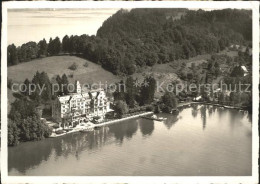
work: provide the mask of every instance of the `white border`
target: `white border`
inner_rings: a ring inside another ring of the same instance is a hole
[[[246,1],[223,1],[219,2],[217,1],[213,2],[197,1],[162,1],[159,2],[155,1],[151,2],[145,1],[134,2],[130,1],[126,2],[121,1],[117,2],[115,1],[95,2],[91,1],[79,2],[55,2],[51,1],[39,2],[2,2],[2,41],[1,45],[2,53],[1,60],[2,64],[1,69],[2,78],[1,105],[2,134],[1,143],[1,179],[3,183],[60,183],[65,182],[76,183],[126,183],[124,182],[133,183],[143,183],[147,182],[152,183],[251,183],[249,184],[258,183],[258,152],[259,148],[258,129],[258,120],[259,94],[258,90],[259,78],[259,2]],[[196,9],[201,8],[206,9],[213,9],[229,8],[248,9],[253,9],[253,103],[253,127],[252,125],[253,139],[253,160],[252,158],[253,165],[252,176],[240,177],[239,176],[233,177],[213,177],[209,176],[205,177],[198,177],[194,176],[190,177],[169,176],[163,177],[162,176],[142,177],[106,176],[100,177],[101,176],[81,177],[75,176],[71,177],[67,176],[57,176],[53,177],[46,176],[42,177],[38,176],[8,176],[7,161],[7,91],[7,14],[7,9],[16,8],[192,8]]]

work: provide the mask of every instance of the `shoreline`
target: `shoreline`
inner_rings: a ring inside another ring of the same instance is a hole
[[[141,113],[139,114],[127,117],[113,120],[108,121],[98,124],[93,124],[93,125],[88,127],[88,129],[94,128],[96,127],[100,127],[111,124],[116,123],[127,120],[137,118],[141,116],[143,116],[152,114],[154,113],[150,111],[150,112]],[[62,136],[73,133],[83,131],[81,130],[85,130],[82,128],[80,129],[74,129],[68,132],[67,132],[60,134],[52,135],[48,137],[50,138],[54,138]]]
[[[220,107],[222,107],[228,109],[233,109],[240,110],[249,111],[244,109],[248,107],[243,106],[245,107],[232,106],[230,105],[224,105],[216,103],[206,102],[197,102],[191,101],[193,102],[189,102],[182,104],[178,104],[177,109],[180,108],[185,107],[189,106],[188,107],[193,104],[209,105]]]
[[[119,123],[119,122],[131,119],[138,118],[142,116],[153,114],[155,113],[151,111],[147,112],[145,112],[131,116],[126,117],[118,119],[111,120],[98,124],[94,124],[91,126],[87,127],[87,129],[92,129],[92,128],[105,126],[110,124]],[[243,110],[248,112],[248,110],[244,110],[243,107],[237,107],[224,105],[211,103],[207,102],[198,102],[190,101],[192,102],[187,102],[179,104],[178,103],[177,109],[182,108],[189,107],[193,104],[205,105],[209,105],[226,108],[226,109],[230,109]],[[82,131],[85,128],[77,128],[72,130],[61,134],[51,135],[47,138],[55,138],[70,134]]]
[[[107,121],[102,123],[97,124],[93,124],[93,125],[88,127],[87,129],[93,129],[96,127],[100,127],[108,125],[131,119],[138,118],[142,116],[153,114],[155,112],[153,112],[149,111],[151,112],[146,112],[130,116],[118,119],[110,120]],[[189,107],[193,104],[208,105],[210,105],[224,108],[229,109],[244,110],[244,108],[242,107],[229,106],[227,105],[216,104],[208,102],[196,102],[192,101],[190,102],[186,102],[182,104],[178,104],[177,109],[182,108]],[[85,128],[77,128],[72,130],[61,134],[57,134],[49,136],[49,138],[54,138],[62,136],[73,133],[82,131]],[[247,111],[246,109],[245,111]]]

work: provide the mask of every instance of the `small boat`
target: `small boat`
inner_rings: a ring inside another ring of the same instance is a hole
[[[167,120],[167,118],[159,117],[158,117],[155,115],[154,115],[150,117],[146,116],[140,116],[143,118],[152,120],[161,121]]]
[[[160,117],[156,120],[162,121],[167,120],[167,118]]]

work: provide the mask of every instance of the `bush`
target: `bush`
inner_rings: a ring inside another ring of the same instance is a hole
[[[157,105],[154,109],[154,113],[160,113],[161,111],[161,109],[159,105]]]
[[[65,133],[64,132],[64,130],[58,130],[54,133],[59,134]]]
[[[144,106],[140,107],[141,112],[142,111],[145,111],[146,110],[146,106]]]
[[[87,62],[82,66],[87,67],[88,67],[88,62]]]
[[[78,66],[75,62],[68,68],[71,70],[75,70],[79,67]]]
[[[125,101],[120,100],[116,102],[114,109],[118,117],[122,118],[124,114],[128,113],[129,110],[127,105]]]
[[[167,106],[166,105],[163,109],[162,108],[163,112],[167,113],[171,113],[172,109],[171,107]]]
[[[52,127],[56,129],[57,128],[59,128],[59,126],[60,125],[56,124]]]
[[[154,106],[150,105],[149,104],[146,108],[146,111],[154,111]]]

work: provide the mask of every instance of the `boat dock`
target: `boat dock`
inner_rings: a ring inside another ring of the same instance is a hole
[[[139,116],[142,118],[152,120],[159,121],[163,121],[167,119],[168,118],[158,117],[155,115],[154,115],[150,117],[146,115],[142,115],[144,116]]]
[[[144,116],[153,114],[153,112],[146,112],[144,113],[135,115],[119,119],[113,120],[106,122],[98,124],[94,124],[97,125],[94,127],[98,127],[106,125],[115,123],[127,120],[136,118]]]

